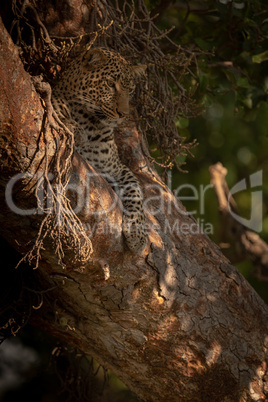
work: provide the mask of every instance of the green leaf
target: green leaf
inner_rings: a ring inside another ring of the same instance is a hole
[[[247,78],[245,77],[242,77],[238,78],[237,82],[237,86],[243,88],[251,88],[251,85],[249,83]]]
[[[195,43],[200,47],[200,49],[204,50],[205,51],[211,50],[211,45],[208,41],[201,38],[195,37],[197,38],[194,38]]]
[[[252,61],[255,63],[259,64],[263,62],[264,61],[268,60],[268,51],[264,51],[264,52],[252,56]]]

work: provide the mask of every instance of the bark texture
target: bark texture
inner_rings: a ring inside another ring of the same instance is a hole
[[[83,270],[71,262],[77,250],[66,253],[65,268],[58,265],[52,242],[48,241],[36,273],[45,288],[53,288],[47,295],[47,301],[32,318],[34,324],[91,355],[118,375],[143,401],[256,401],[268,399],[267,355],[268,337],[268,308],[235,268],[231,266],[215,244],[198,230],[195,220],[186,214],[183,207],[159,178],[143,157],[140,146],[139,134],[133,129],[126,128],[118,134],[118,145],[122,158],[139,178],[144,192],[149,232],[149,243],[142,256],[133,255],[125,247],[121,232],[122,217],[119,203],[111,210],[110,205],[117,199],[108,184],[76,154],[73,160],[73,192],[70,196],[75,202],[79,193],[84,202],[79,218],[92,236],[93,254]],[[11,177],[24,171],[37,172],[43,170],[45,145],[41,135],[44,113],[42,103],[20,61],[16,49],[2,23],[0,29],[0,85],[1,107],[0,114],[1,150],[1,234],[22,254],[28,250],[36,236],[42,215],[22,216],[10,211],[5,200],[5,190]],[[28,209],[34,205],[34,186],[27,185],[27,193],[20,188],[15,200]],[[49,133],[51,158],[55,151],[55,138]],[[90,181],[90,192],[87,182],[88,172],[92,173]]]

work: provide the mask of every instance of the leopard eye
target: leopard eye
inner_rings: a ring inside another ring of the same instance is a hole
[[[114,81],[110,79],[111,80],[107,80],[107,82],[106,82],[108,86],[108,87],[113,88],[115,86],[115,82]]]

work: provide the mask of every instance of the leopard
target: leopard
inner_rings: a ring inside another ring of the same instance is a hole
[[[134,65],[128,61],[119,53],[109,49],[98,47],[84,51],[71,62],[57,81],[52,87],[52,95],[51,99],[53,107],[59,118],[68,128],[74,132],[75,140],[75,150],[98,172],[102,174],[105,179],[117,194],[121,200],[123,208],[122,225],[122,232],[129,250],[135,253],[141,253],[147,242],[147,237],[145,227],[145,219],[143,193],[137,176],[121,161],[115,139],[115,129],[120,126],[122,122],[126,122],[130,114],[130,102],[137,83],[141,76],[145,75],[146,65],[138,64]]]

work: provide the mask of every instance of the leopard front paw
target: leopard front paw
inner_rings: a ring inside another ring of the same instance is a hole
[[[147,235],[145,225],[145,220],[144,215],[140,214],[136,216],[132,214],[130,215],[124,215],[123,218],[122,228],[126,241],[128,248],[133,252],[138,253],[138,254],[142,252],[147,242]]]

